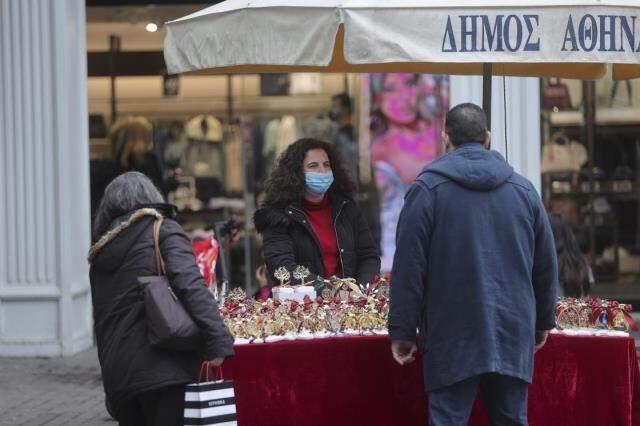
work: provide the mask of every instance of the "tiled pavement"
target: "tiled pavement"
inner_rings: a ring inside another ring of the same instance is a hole
[[[41,358],[31,359],[0,358],[0,425],[27,425],[31,426],[42,425],[78,426],[83,425],[115,426],[115,422],[111,420],[104,406],[104,396],[96,351],[93,349],[68,358],[45,359]]]

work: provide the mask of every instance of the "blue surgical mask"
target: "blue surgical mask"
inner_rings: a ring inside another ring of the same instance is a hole
[[[332,172],[326,173],[305,172],[305,185],[308,192],[315,195],[322,195],[326,193],[334,181],[334,177]]]

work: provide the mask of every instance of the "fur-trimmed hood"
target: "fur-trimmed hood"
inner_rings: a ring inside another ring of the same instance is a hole
[[[177,209],[173,204],[159,203],[145,205],[119,217],[114,220],[108,230],[90,249],[88,255],[88,262],[93,264],[93,261],[98,254],[124,231],[143,219],[148,218],[153,218],[155,219],[163,217],[169,219],[175,219],[177,215]]]
[[[117,219],[114,223],[115,225],[94,244],[89,251],[88,256],[88,262],[91,263],[95,260],[99,253],[104,249],[126,230],[141,220],[150,217],[157,219],[164,216],[155,208],[143,208]]]

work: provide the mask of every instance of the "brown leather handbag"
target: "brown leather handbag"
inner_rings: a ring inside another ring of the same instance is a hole
[[[139,283],[143,286],[143,290],[149,342],[154,346],[171,350],[187,351],[198,349],[200,342],[200,333],[197,326],[172,289],[166,274],[165,266],[160,249],[159,238],[160,228],[164,218],[159,218],[153,223],[153,235],[157,272],[157,276],[138,277]]]
[[[571,97],[570,96],[570,91],[567,85],[558,78],[554,82],[551,78],[543,87],[542,104],[542,109],[547,110],[552,110],[555,108],[562,110],[572,109]]]

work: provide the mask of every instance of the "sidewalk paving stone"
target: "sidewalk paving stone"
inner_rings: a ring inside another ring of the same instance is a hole
[[[95,348],[67,358],[0,358],[0,425],[13,426],[22,425],[37,426],[41,425],[52,426],[112,426],[116,424],[110,417],[105,408],[104,395],[96,351]]]

